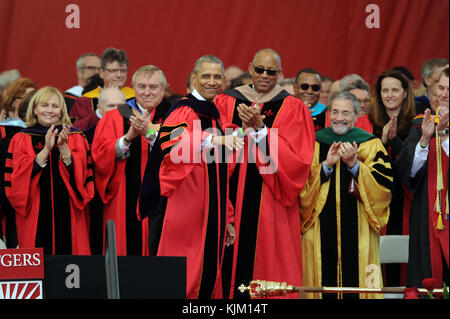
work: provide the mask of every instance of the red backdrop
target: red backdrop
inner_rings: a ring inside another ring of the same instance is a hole
[[[435,57],[449,57],[449,0],[443,0],[208,0],[152,0],[148,1],[128,0],[0,0],[0,71],[16,68],[25,76],[34,79],[39,86],[52,85],[64,90],[76,84],[75,61],[83,53],[92,51],[101,54],[106,47],[112,46],[126,50],[130,61],[129,83],[133,72],[142,65],[153,64],[164,70],[171,86],[176,92],[184,93],[187,76],[197,58],[204,54],[213,54],[221,58],[226,66],[234,64],[246,70],[254,53],[261,48],[270,47],[278,51],[282,58],[285,77],[292,77],[303,67],[314,67],[322,74],[338,78],[350,73],[357,73],[373,84],[378,74],[387,68],[398,65],[406,65],[418,79],[423,61]],[[67,28],[66,19],[69,14],[65,8],[72,3],[79,7],[80,28]],[[366,18],[372,13],[365,10],[369,4],[375,4],[379,7],[380,28],[366,28]]]

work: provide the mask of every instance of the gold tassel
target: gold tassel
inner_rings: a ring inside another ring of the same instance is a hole
[[[448,194],[448,190],[447,188],[446,197],[446,220],[449,220],[449,205]]]
[[[438,230],[443,230],[444,228],[442,218],[441,195],[443,188],[444,190],[443,181],[443,177],[442,164],[440,136],[439,135],[436,127],[436,153],[437,159],[436,157],[437,165],[437,188],[436,203],[435,203],[437,214],[438,212],[438,218],[436,228]]]
[[[438,217],[436,229],[439,230],[443,230],[444,228],[442,220],[442,214],[443,213],[439,212],[439,216]]]

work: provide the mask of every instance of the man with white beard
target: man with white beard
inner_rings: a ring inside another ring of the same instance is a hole
[[[381,273],[379,255],[379,232],[387,223],[389,216],[389,204],[391,199],[392,171],[388,155],[380,139],[354,126],[357,116],[359,105],[357,97],[349,92],[335,92],[330,99],[330,126],[317,132],[312,166],[308,180],[300,195],[300,210],[303,235],[302,239],[303,251],[303,286],[325,286],[381,288],[383,284]],[[382,295],[372,294],[326,294],[322,298],[382,298]],[[369,281],[365,278],[368,265],[373,268],[373,276]],[[320,293],[308,294],[310,298],[321,298]]]

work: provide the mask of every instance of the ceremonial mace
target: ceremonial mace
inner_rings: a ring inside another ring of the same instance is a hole
[[[284,296],[297,292],[301,294],[308,292],[309,293],[376,293],[399,294],[403,294],[406,288],[400,287],[370,288],[350,287],[301,287],[289,285],[285,282],[279,282],[260,280],[252,280],[248,286],[241,284],[238,288],[241,293],[248,291],[251,297],[262,298],[278,296]],[[427,294],[428,290],[424,288],[418,288],[418,294]],[[442,293],[444,289],[434,289],[432,293]]]

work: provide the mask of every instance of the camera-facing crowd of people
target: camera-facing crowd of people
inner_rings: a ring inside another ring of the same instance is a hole
[[[143,65],[131,76],[131,87],[127,86],[129,63],[125,50],[108,48],[100,55],[93,53],[82,54],[76,62],[77,85],[64,91],[48,86],[38,88],[32,79],[21,77],[17,69],[0,74],[1,99],[0,118],[2,175],[0,179],[1,239],[4,248],[42,247],[45,254],[103,255],[106,221],[114,220],[118,255],[187,256],[186,298],[249,298],[237,289],[255,279],[284,282],[298,286],[366,287],[367,267],[374,264],[383,276],[373,285],[419,287],[424,278],[432,277],[448,285],[448,153],[449,67],[447,59],[435,58],[424,62],[420,84],[405,67],[392,68],[379,75],[373,88],[357,73],[334,80],[311,67],[302,68],[292,80],[283,78],[282,58],[273,48],[256,51],[246,73],[234,65],[226,69],[220,59],[212,55],[200,56],[188,77],[186,94],[176,94],[170,89],[163,70],[153,65]],[[380,265],[379,235],[409,235],[409,260],[407,265]],[[316,294],[306,294],[311,298],[383,298],[380,294]]]

